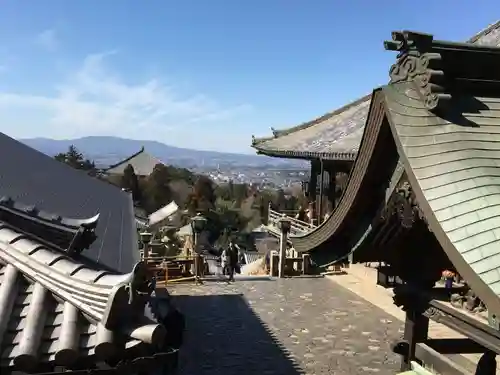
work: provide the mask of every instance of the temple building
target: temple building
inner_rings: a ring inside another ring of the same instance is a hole
[[[119,176],[123,175],[125,169],[128,165],[132,165],[134,169],[135,174],[139,177],[147,177],[153,172],[154,168],[157,164],[163,164],[163,162],[151,155],[145,151],[143,146],[140,151],[113,165],[104,170],[104,173],[110,176]]]
[[[310,202],[314,202],[314,225],[321,224],[324,214],[332,212],[340,197],[349,173],[356,156],[363,130],[370,101],[369,95],[309,122],[284,130],[273,130],[273,136],[266,138],[252,138],[252,147],[256,149],[259,154],[276,157],[310,160],[310,178],[303,188]]]
[[[299,237],[296,242],[300,242],[300,238],[317,238],[315,232],[321,237],[321,241],[312,241],[307,248],[312,249],[324,243],[323,233],[324,229],[316,231],[317,227],[329,218],[330,214],[337,208],[344,193],[347,185],[348,178],[357,156],[372,99],[371,93],[343,107],[312,121],[284,130],[272,130],[273,136],[265,138],[252,138],[252,146],[260,154],[276,157],[311,160],[310,180],[304,183],[304,189],[309,201],[314,203],[314,220],[306,226],[292,219],[293,234]],[[500,26],[495,24],[470,38],[467,42],[481,45],[495,43],[491,36]],[[279,232],[274,223],[281,215],[271,210],[269,217],[269,233],[274,234]]]
[[[16,163],[0,163],[0,281],[0,374],[21,371],[27,373],[50,373],[63,370],[69,373],[87,373],[90,369],[106,373],[153,373],[159,369],[167,372],[175,358],[178,335],[169,320],[176,315],[168,297],[155,290],[147,268],[140,260],[132,199],[129,194],[110,184],[91,177],[0,133],[0,150]]]
[[[500,311],[500,222],[498,213],[500,204],[500,53],[500,21],[465,43],[454,43],[435,39],[432,35],[407,31],[393,33],[392,40],[384,43],[386,50],[397,52],[396,61],[390,68],[390,83],[374,90],[370,98],[364,131],[345,190],[335,210],[323,224],[306,234],[291,236],[291,242],[298,252],[308,251],[317,265],[326,265],[349,257],[358,262],[384,262],[385,275],[399,277],[393,300],[407,312],[404,337],[395,347],[395,351],[403,355],[403,369],[407,370],[417,357],[437,373],[463,373],[459,366],[442,354],[469,353],[484,353],[479,365],[477,375],[495,373],[495,355],[500,353],[499,321]],[[474,296],[486,306],[490,320],[467,316],[441,302],[436,285],[444,270],[454,270],[463,277]],[[430,318],[459,332],[467,338],[434,340],[427,337]]]

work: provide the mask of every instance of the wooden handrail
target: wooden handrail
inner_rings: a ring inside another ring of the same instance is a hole
[[[186,260],[192,260],[195,258],[192,256],[152,256],[150,257],[143,257],[142,260],[145,261],[157,261],[162,260],[167,261]]]
[[[270,209],[268,217],[268,223],[278,228],[278,221],[285,217],[290,220],[291,224],[290,233],[293,235],[300,235],[311,231],[317,227],[313,224],[309,223],[290,217],[283,213],[275,211]]]

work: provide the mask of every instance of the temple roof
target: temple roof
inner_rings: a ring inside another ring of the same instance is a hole
[[[308,159],[319,158],[327,160],[355,160],[363,132],[369,107],[371,96],[367,95],[347,105],[326,114],[316,119],[297,126],[281,130],[273,130],[273,136],[265,138],[252,138],[252,146],[261,154],[278,157]],[[498,45],[500,41],[500,21],[491,25],[468,40],[468,42],[483,45]]]
[[[105,173],[110,174],[123,174],[125,169],[128,165],[132,165],[134,171],[137,176],[149,176],[153,172],[154,168],[157,164],[164,164],[160,160],[154,157],[145,151],[143,146],[140,151],[121,161],[111,166],[105,170]]]
[[[81,256],[87,260],[92,261],[117,272],[130,272],[139,257],[135,219],[131,195],[108,183],[89,176],[84,172],[72,168],[5,135],[0,132],[0,151],[4,157],[0,165],[0,197],[5,201],[12,200],[23,205],[34,215],[40,210],[64,217],[76,219],[88,219],[100,214],[95,233],[97,237],[90,247],[82,252]]]
[[[374,91],[360,149],[345,191],[336,209],[324,223],[310,233],[290,238],[297,251],[319,250],[321,244],[328,242],[320,251],[338,257],[332,249],[347,251],[349,246],[353,248],[373,222],[386,194],[385,189],[393,189],[391,176],[397,176],[402,166],[415,197],[411,204],[417,207],[424,222],[458,272],[493,314],[500,315],[500,222],[497,217],[500,203],[500,72],[497,68],[500,63],[500,48],[487,46],[483,43],[474,44],[445,42],[433,39],[432,35],[409,32],[393,33],[393,41],[386,43],[386,49],[398,52],[397,62],[390,69],[391,80],[388,85]],[[497,30],[481,36],[491,37],[490,42],[500,47],[500,31],[497,23]],[[365,200],[368,193],[373,199]]]
[[[70,366],[83,359],[95,362],[120,358],[129,350],[140,345],[160,346],[165,338],[165,327],[147,314],[151,288],[147,287],[148,275],[145,265],[137,263],[131,272],[126,274],[110,273],[98,264],[82,263],[77,254],[71,253],[51,242],[59,238],[53,232],[53,221],[43,219],[41,223],[35,217],[30,227],[21,213],[11,212],[12,215],[0,215],[0,367],[30,372],[45,364]],[[36,229],[45,229],[35,235],[29,232]],[[63,219],[60,224],[67,227],[68,223]]]

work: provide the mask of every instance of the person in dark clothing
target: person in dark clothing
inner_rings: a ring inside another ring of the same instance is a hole
[[[229,244],[227,251],[227,261],[226,259],[227,265],[228,281],[234,281],[234,274],[238,261],[238,252],[232,240]]]

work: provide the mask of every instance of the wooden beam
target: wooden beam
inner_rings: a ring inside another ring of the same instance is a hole
[[[487,351],[485,347],[474,341],[468,338],[447,338],[443,339],[429,339],[424,343],[434,350],[442,354],[462,354],[479,353],[483,353]]]
[[[415,350],[415,354],[419,361],[423,363],[424,367],[430,368],[436,373],[442,375],[473,375],[464,368],[445,356],[441,354],[429,346],[424,343],[418,343]]]

